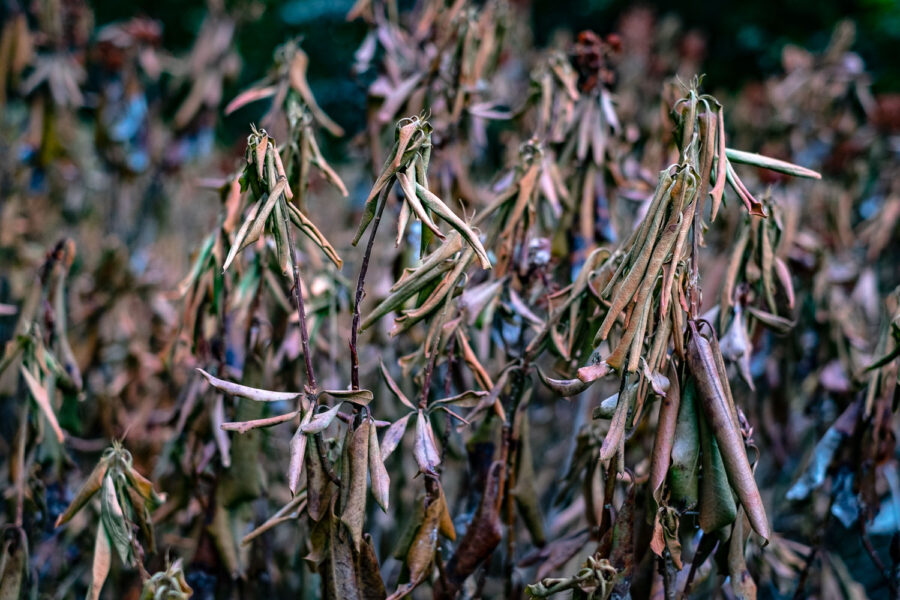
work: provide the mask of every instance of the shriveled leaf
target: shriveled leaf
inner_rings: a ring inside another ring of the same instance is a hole
[[[342,477],[342,486],[347,490],[344,504],[341,508],[341,520],[348,528],[353,539],[355,549],[359,549],[362,543],[363,523],[365,518],[368,468],[369,462],[368,452],[370,443],[369,429],[374,429],[369,420],[363,420],[353,433],[350,439],[345,460],[349,460],[349,470],[349,477]]]
[[[383,377],[389,388],[402,403],[413,411],[415,407],[402,391],[397,383],[391,376],[383,362],[380,362],[380,369]]]
[[[123,563],[129,564],[132,550],[131,545],[132,533],[126,520],[124,512],[120,503],[113,474],[108,474],[104,479],[101,494],[101,523],[109,538],[110,543],[116,550]]]
[[[57,527],[69,521],[101,488],[109,465],[109,460],[105,457],[99,461],[80,488],[76,493],[74,498],[67,508],[56,520],[54,527]]]
[[[299,426],[292,437],[290,444],[290,459],[288,473],[289,488],[293,496],[297,494],[308,442],[307,434],[303,431],[303,427],[309,424],[312,418],[313,411],[310,409],[304,415]]]
[[[385,433],[382,439],[381,446],[381,456],[382,460],[386,460],[399,444],[405,432],[409,419],[413,416],[419,413],[410,412],[392,424]]]
[[[781,160],[754,153],[727,148],[726,155],[731,162],[749,165],[774,171],[797,177],[813,179],[821,179],[821,174],[815,171]]]
[[[465,408],[472,408],[476,406],[480,400],[489,394],[489,392],[482,390],[473,391],[472,389],[453,396],[439,399],[433,401],[432,404],[447,404]]]
[[[24,365],[20,365],[20,370],[23,377],[35,402],[42,411],[60,443],[63,443],[65,439],[65,434],[60,426],[53,410],[47,390],[43,388],[34,376],[26,369]]]
[[[694,323],[690,321],[691,335],[688,346],[688,365],[697,385],[698,398],[704,414],[716,440],[732,487],[737,494],[754,530],[767,541],[770,536],[770,531],[764,507],[749,462],[742,437],[735,421],[734,408],[728,404],[730,395],[726,393],[723,387],[728,385],[727,380],[722,381],[710,343],[699,334]]]
[[[549,378],[541,369],[537,369],[541,381],[550,389],[563,397],[568,397],[580,394],[589,388],[592,382],[586,382],[580,379],[568,379],[564,380]]]
[[[724,464],[717,444],[704,417],[700,417],[700,431],[702,466],[702,476],[700,484],[700,499],[699,522],[701,529],[707,533],[711,533],[734,522],[737,515],[737,507],[734,500]]]
[[[428,418],[424,412],[419,410],[417,414],[415,438],[414,451],[414,455],[421,472],[426,474],[435,473],[435,469],[440,462],[440,456],[434,443],[434,435]]]
[[[339,402],[326,411],[315,414],[309,422],[300,426],[298,431],[307,434],[313,434],[322,432],[329,427],[336,417],[343,403]]]
[[[389,507],[389,500],[390,478],[382,460],[381,449],[378,441],[376,428],[373,423],[369,428],[369,447],[368,451],[369,469],[372,493],[375,500],[386,513]]]
[[[320,396],[329,396],[335,400],[349,402],[361,406],[366,406],[372,401],[374,397],[373,393],[369,390],[361,389],[363,390],[324,390],[320,392]]]
[[[250,387],[223,380],[213,376],[202,369],[198,368],[197,371],[199,371],[213,387],[228,394],[247,398],[255,401],[266,402],[292,401],[303,395],[299,393],[273,391]]]
[[[92,568],[92,575],[90,587],[87,594],[88,600],[99,600],[101,591],[110,570],[112,555],[110,541],[102,524],[97,527]]]

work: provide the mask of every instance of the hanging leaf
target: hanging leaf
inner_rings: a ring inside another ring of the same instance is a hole
[[[389,499],[390,479],[382,458],[381,449],[378,442],[376,428],[373,423],[369,425],[369,446],[368,450],[369,470],[371,482],[372,493],[375,500],[386,513],[389,507]]]

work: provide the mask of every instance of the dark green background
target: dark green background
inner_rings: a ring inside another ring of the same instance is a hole
[[[779,71],[781,48],[787,43],[796,43],[814,51],[825,48],[835,24],[846,17],[855,21],[858,27],[856,50],[861,54],[872,76],[875,92],[900,92],[900,69],[896,69],[900,38],[900,0],[819,1],[815,0],[775,0],[740,2],[711,2],[707,0],[685,0],[681,2],[644,2],[659,15],[676,13],[685,29],[697,29],[705,35],[708,49],[705,70],[708,82],[715,88],[738,89],[742,83]],[[295,0],[286,2],[229,3],[229,10],[245,15],[238,31],[237,46],[244,63],[241,78],[225,96],[229,98],[244,86],[264,75],[271,61],[273,49],[284,40],[301,34],[304,38],[303,48],[311,55],[310,80],[319,101],[351,133],[362,128],[365,81],[354,81],[350,74],[353,53],[367,30],[361,21],[347,23],[345,16],[353,0]],[[188,50],[207,10],[203,0],[98,0],[93,4],[98,25],[142,14],[161,20],[164,26],[164,46],[172,52]],[[544,45],[558,27],[575,31],[590,28],[602,33],[612,32],[622,11],[635,4],[624,0],[535,0],[529,5],[536,42]],[[241,138],[248,118],[256,118],[252,107],[224,122],[223,139]],[[401,0],[401,7],[412,2]]]

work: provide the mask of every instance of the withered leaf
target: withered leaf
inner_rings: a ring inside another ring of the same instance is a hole
[[[734,522],[737,515],[737,507],[734,500],[724,464],[716,442],[704,417],[699,419],[700,431],[702,470],[702,476],[700,484],[700,499],[699,522],[701,528],[707,533],[711,533]]]
[[[307,434],[313,434],[322,432],[329,427],[336,417],[343,403],[339,402],[326,411],[315,414],[307,424],[302,424],[297,431]]]
[[[263,402],[268,402],[291,401],[298,398],[303,394],[288,392],[280,392],[260,389],[242,385],[226,381],[213,376],[202,369],[196,369],[203,375],[212,386],[219,390],[231,395],[243,397],[253,400]]]
[[[386,513],[389,507],[389,499],[390,479],[383,461],[377,435],[376,427],[373,424],[369,426],[369,446],[368,450],[369,470],[372,492],[374,499]]]
[[[688,365],[697,385],[698,398],[704,414],[716,440],[731,484],[738,496],[754,529],[759,535],[768,540],[770,532],[765,510],[748,459],[741,434],[737,427],[733,416],[734,410],[729,405],[728,396],[722,387],[729,383],[721,380],[715,358],[709,342],[700,336],[693,321],[690,321],[691,333],[688,346]]]
[[[303,427],[309,424],[312,419],[313,410],[309,409],[303,416],[300,424],[292,437],[290,444],[290,460],[288,473],[289,490],[295,496],[299,488],[299,483],[308,443],[307,433],[303,431]]]
[[[348,402],[361,406],[367,406],[373,400],[374,396],[370,390],[360,389],[362,390],[324,390],[320,392],[320,396],[330,396],[336,400]]]
[[[440,462],[440,456],[434,442],[434,436],[430,422],[426,414],[420,409],[417,414],[415,438],[414,451],[415,458],[421,472],[427,474],[435,473],[435,469]]]
[[[418,413],[410,412],[392,424],[384,434],[381,444],[381,456],[382,460],[386,460],[399,444],[405,432],[409,419]]]
[[[346,487],[346,502],[341,506],[340,519],[347,527],[353,539],[354,548],[358,550],[361,546],[366,503],[368,466],[369,462],[368,452],[370,444],[370,438],[369,429],[374,429],[369,420],[363,420],[352,434],[345,459],[349,460],[349,477],[342,478],[342,486]]]
[[[100,490],[109,465],[109,461],[107,457],[102,457],[83,484],[76,493],[74,498],[67,508],[56,520],[54,527],[58,527],[68,521]]]
[[[92,575],[90,587],[87,594],[88,600],[99,600],[101,591],[110,570],[112,554],[110,542],[106,532],[102,524],[97,527],[92,568]]]
[[[43,413],[54,432],[59,442],[63,443],[65,439],[65,434],[58,422],[47,391],[30,372],[26,369],[24,365],[20,365],[20,371],[28,387],[33,399]]]

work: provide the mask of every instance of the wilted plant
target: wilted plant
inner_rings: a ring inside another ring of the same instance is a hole
[[[151,552],[155,552],[155,540],[150,513],[166,500],[154,490],[152,483],[134,469],[131,454],[117,443],[107,449],[66,510],[57,518],[55,526],[59,527],[73,518],[98,493],[101,501],[100,520],[97,530],[93,561],[91,584],[87,597],[93,600],[98,599],[110,569],[114,550],[124,564],[137,566],[142,571],[142,579],[148,580],[149,576],[143,568],[143,545],[137,541],[137,532],[140,531]]]
[[[881,307],[881,288],[897,284],[890,249],[898,214],[887,126],[843,26],[821,57],[786,51],[785,76],[727,103],[701,91],[697,71],[703,40],[643,11],[630,11],[619,34],[559,36],[550,49],[533,52],[522,7],[503,3],[361,2],[349,12],[369,27],[354,66],[369,106],[367,128],[347,146],[321,145],[322,129],[339,138],[345,129],[324,112],[313,93],[317,47],[294,39],[277,48],[267,74],[224,107],[227,115],[261,100],[272,103],[240,152],[216,151],[198,186],[218,193],[219,214],[206,238],[191,237],[212,221],[191,181],[197,171],[184,162],[210,140],[223,94],[238,71],[243,19],[214,3],[187,58],[168,57],[157,22],[139,18],[105,26],[89,47],[79,1],[29,9],[0,30],[0,87],[15,125],[32,123],[27,148],[42,148],[42,159],[10,160],[0,169],[0,312],[0,333],[11,332],[0,367],[8,486],[0,597],[79,593],[177,599],[241,592],[338,598],[587,597],[757,596],[757,581],[785,596],[853,591],[867,575],[830,543],[834,526],[853,531],[879,585],[897,589],[883,546],[897,528],[894,417],[899,336],[896,290]],[[93,496],[100,496],[93,565],[65,559],[83,544]],[[97,464],[74,495],[67,488],[72,457]],[[43,257],[44,233],[63,227],[79,244],[64,239]],[[141,208],[105,214],[89,200],[108,193],[114,204]],[[70,183],[65,190],[40,185],[47,165]],[[171,260],[186,255],[182,240],[196,250],[185,276]],[[177,218],[153,209],[157,231],[142,217],[162,198]],[[69,60],[86,71],[57,72]],[[80,135],[59,137],[57,122]],[[789,505],[771,498],[784,488]],[[48,534],[55,519],[67,531]]]

